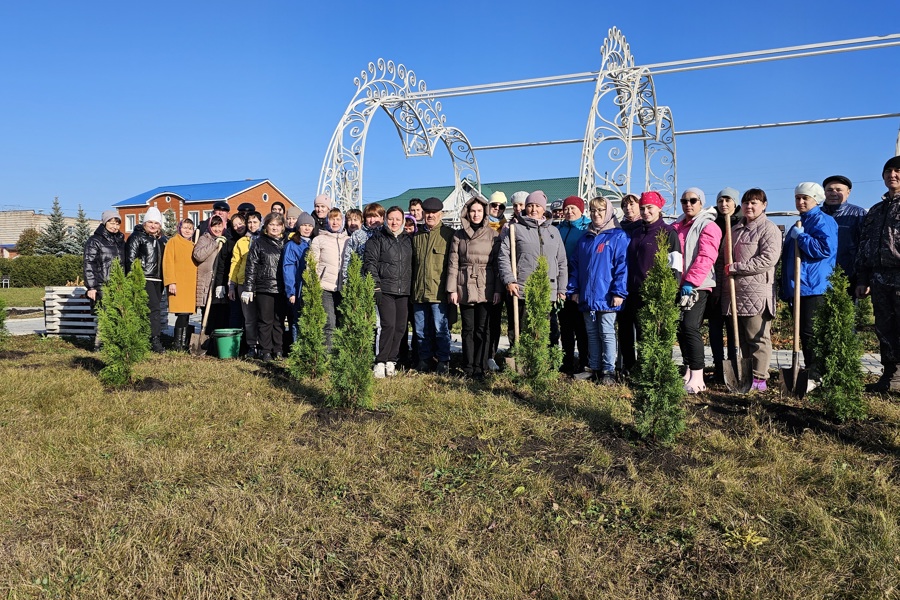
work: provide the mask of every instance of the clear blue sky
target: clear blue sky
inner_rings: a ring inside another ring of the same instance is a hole
[[[612,25],[624,31],[638,64],[642,64],[900,32],[900,3],[895,0],[712,2],[495,1],[438,3],[257,1],[51,2],[38,0],[0,4],[0,210],[27,208],[48,210],[55,195],[68,215],[81,204],[92,218],[114,203],[157,186],[266,177],[304,208],[311,208],[326,146],[355,89],[352,78],[379,56],[408,65],[431,89],[598,70],[601,44]],[[658,100],[672,108],[677,130],[900,111],[900,47],[657,77]],[[851,201],[869,207],[884,192],[879,170],[894,151],[900,120],[887,120],[678,138],[679,189],[698,184],[712,197],[720,188],[761,186],[769,192],[771,209],[793,209],[792,191],[796,183],[842,172],[855,182]],[[474,145],[583,137],[594,86],[578,85],[542,90],[448,99],[442,103],[448,123],[464,130]],[[367,147],[364,181],[365,200],[394,196],[411,187],[452,184],[452,168],[443,148],[432,158],[407,159],[386,115],[374,120]],[[478,157],[483,181],[577,176],[581,147],[569,146],[481,152]]]

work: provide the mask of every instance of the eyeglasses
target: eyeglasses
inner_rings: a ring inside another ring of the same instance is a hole
[[[680,200],[682,205],[686,205],[689,203],[692,205],[700,202],[700,198],[683,198]]]
[[[506,204],[492,203],[491,202],[490,207],[491,209],[504,208]]]

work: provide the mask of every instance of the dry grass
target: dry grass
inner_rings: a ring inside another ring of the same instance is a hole
[[[95,355],[62,339],[16,338],[0,357],[0,474],[0,593],[8,598],[526,598],[897,598],[900,579],[900,405],[873,397],[870,421],[837,425],[810,408],[776,396],[737,398],[716,391],[690,403],[688,431],[673,449],[639,441],[632,432],[628,390],[560,384],[550,399],[530,400],[500,376],[485,386],[429,376],[378,381],[378,411],[358,412],[322,408],[322,384],[290,382],[279,369],[266,370],[251,364],[167,355],[139,366],[140,390],[107,393],[97,383]]]

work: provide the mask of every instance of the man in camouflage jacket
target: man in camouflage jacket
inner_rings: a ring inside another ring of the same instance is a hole
[[[862,225],[856,264],[858,282],[855,295],[861,298],[871,293],[875,319],[875,327],[880,346],[881,358],[884,370],[878,382],[867,386],[867,391],[878,392],[900,392],[900,373],[897,368],[900,361],[900,155],[887,161],[881,174],[888,190],[879,202],[870,209]]]

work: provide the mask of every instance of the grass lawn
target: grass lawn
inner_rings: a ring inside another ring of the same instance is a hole
[[[549,398],[533,399],[501,375],[484,384],[432,376],[403,376],[377,382],[376,411],[333,410],[322,406],[324,383],[291,381],[279,367],[166,354],[138,366],[136,390],[106,392],[98,383],[99,356],[62,339],[28,336],[11,339],[0,356],[0,593],[5,598],[636,598],[897,598],[900,593],[900,405],[896,398],[870,397],[870,420],[841,424],[828,420],[812,406],[772,393],[738,398],[717,389],[687,401],[688,429],[669,449],[641,440],[633,433],[629,389],[560,382]]]
[[[44,287],[29,287],[27,288],[0,288],[0,299],[4,300],[8,307],[43,307]]]

